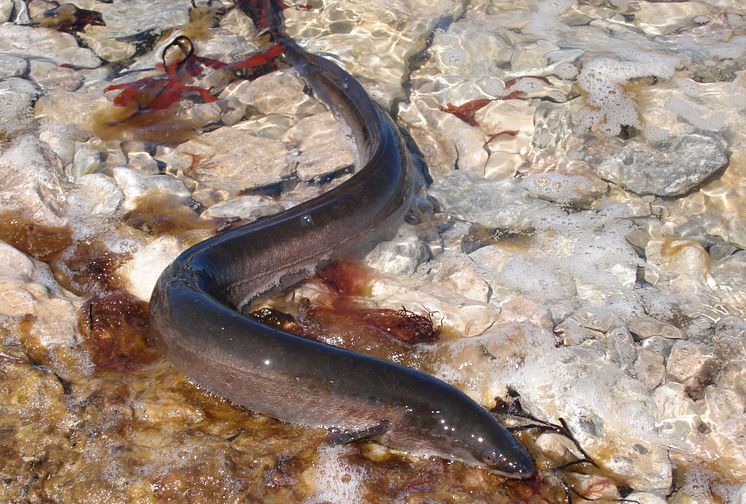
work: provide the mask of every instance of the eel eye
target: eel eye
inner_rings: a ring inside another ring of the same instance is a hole
[[[486,464],[491,466],[496,464],[500,457],[497,452],[494,448],[488,448],[482,452],[482,461]]]

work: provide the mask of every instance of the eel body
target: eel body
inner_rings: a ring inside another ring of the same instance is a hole
[[[351,130],[355,138],[362,167],[343,184],[318,197],[283,212],[205,240],[182,253],[160,276],[150,302],[151,326],[156,343],[172,363],[195,382],[241,406],[287,422],[331,429],[349,440],[369,437],[384,445],[418,456],[435,456],[489,467],[508,478],[529,478],[535,473],[534,463],[522,445],[483,408],[455,388],[427,374],[382,360],[295,336],[246,317],[237,311],[257,296],[279,291],[310,275],[318,265],[337,258],[362,254],[378,241],[394,234],[414,195],[414,176],[404,144],[392,119],[372,101],[358,82],[333,62],[305,51],[284,32],[281,10],[274,0],[264,0],[263,12],[273,38],[283,49],[286,58],[314,91]]]

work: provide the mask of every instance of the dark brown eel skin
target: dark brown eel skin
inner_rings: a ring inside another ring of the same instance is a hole
[[[312,274],[317,266],[335,258],[357,256],[369,250],[374,243],[394,234],[414,196],[414,174],[402,139],[391,118],[372,101],[358,81],[331,61],[305,51],[285,33],[281,10],[274,0],[264,0],[262,20],[296,71],[354,134],[363,167],[347,181],[324,194],[294,208],[203,241],[182,253],[160,276],[150,302],[151,324],[155,341],[173,365],[198,384],[239,405],[286,422],[330,429],[340,442],[366,438],[416,456],[434,456],[489,468],[509,478],[529,478],[535,474],[534,462],[523,446],[487,411],[457,389],[429,375],[393,363],[302,338],[256,322],[237,311],[259,295],[277,292]]]

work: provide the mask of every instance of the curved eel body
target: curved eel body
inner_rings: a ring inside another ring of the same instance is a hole
[[[314,199],[276,215],[205,240],[182,253],[160,276],[150,302],[151,325],[156,343],[172,363],[195,382],[241,406],[287,422],[332,429],[348,440],[370,437],[384,445],[418,456],[435,456],[476,465],[488,465],[501,474],[513,478],[529,478],[536,472],[528,452],[492,415],[457,389],[424,373],[386,361],[305,339],[261,324],[236,311],[259,295],[278,291],[311,274],[318,265],[338,257],[347,257],[369,250],[374,243],[394,233],[413,198],[414,178],[403,142],[391,118],[378,107],[354,78],[327,59],[306,52],[284,33],[281,14],[274,0],[264,0],[264,16],[270,15],[270,31],[288,60],[325,103],[353,130],[363,167],[345,183]]]

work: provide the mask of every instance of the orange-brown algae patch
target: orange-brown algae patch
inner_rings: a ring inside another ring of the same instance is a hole
[[[40,261],[48,261],[71,244],[72,240],[71,230],[66,227],[48,227],[39,225],[17,213],[5,211],[0,214],[0,240],[9,244]]]
[[[102,243],[94,238],[84,240],[73,243],[53,260],[50,264],[56,280],[66,289],[79,295],[99,293],[118,289],[123,284],[116,272],[117,268],[127,259],[128,254],[116,254]]]
[[[172,144],[179,144],[197,136],[201,127],[207,124],[207,119],[187,118],[177,115],[180,108],[176,103],[167,109],[145,112],[140,112],[138,104],[133,102],[124,106],[117,106],[108,104],[100,107],[91,114],[88,121],[87,128],[104,141],[119,140],[146,141],[155,143]]]
[[[352,296],[370,296],[371,292],[371,281],[373,277],[373,270],[361,263],[349,261],[338,261],[332,263],[321,269],[317,272],[317,276],[327,285],[338,293],[343,295]]]
[[[84,304],[79,313],[79,328],[92,360],[96,366],[105,368],[124,369],[137,365],[154,361],[159,355],[158,351],[147,343],[148,327],[148,304],[140,300],[123,290],[119,290],[96,295]]]
[[[130,226],[153,236],[170,235],[188,238],[188,236],[179,236],[202,230],[208,230],[210,234],[214,233],[218,223],[209,219],[202,219],[196,211],[186,206],[180,201],[175,199],[169,195],[159,192],[150,192],[137,200],[135,209],[124,215],[123,220]],[[206,236],[200,235],[196,241],[201,241]]]

